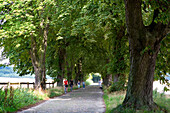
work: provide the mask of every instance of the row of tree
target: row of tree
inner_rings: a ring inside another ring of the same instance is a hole
[[[63,76],[69,79],[74,78],[76,82],[85,79],[90,72],[98,72],[102,74],[104,85],[109,86],[112,81],[117,82],[122,77],[126,77],[130,70],[126,97],[123,103],[124,106],[131,106],[137,108],[139,108],[144,105],[152,109],[156,107],[153,101],[152,93],[155,65],[157,68],[157,74],[156,78],[162,78],[164,81],[162,74],[166,75],[168,68],[168,51],[166,50],[168,38],[164,39],[169,32],[169,2],[165,0],[156,1],[152,0],[74,0],[20,0],[13,2],[9,0],[6,0],[0,3],[1,12],[0,13],[1,26],[0,31],[0,43],[4,48],[4,55],[10,59],[10,63],[15,65],[14,69],[22,76],[29,73],[35,74],[35,81],[36,89],[40,88],[45,89],[46,74],[47,74],[54,78],[60,87],[63,82]],[[160,54],[158,54],[161,42],[163,46]],[[158,61],[156,65],[157,54],[158,56]],[[130,52],[130,60],[129,57],[129,50]]]

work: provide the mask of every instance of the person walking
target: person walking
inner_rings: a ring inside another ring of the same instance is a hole
[[[73,80],[71,78],[70,82],[71,92],[73,88]]]
[[[65,89],[64,88],[65,93],[67,93],[68,83],[67,79],[65,79],[64,82],[64,87]]]
[[[83,83],[83,89],[85,89],[85,82],[83,80],[82,85]]]
[[[80,87],[80,81],[78,79],[78,83],[77,84],[79,89]]]
[[[103,81],[99,80],[99,86],[101,90],[102,88],[102,82]]]

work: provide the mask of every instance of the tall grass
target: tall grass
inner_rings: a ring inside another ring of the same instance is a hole
[[[1,89],[0,90],[0,112],[6,113],[7,112],[13,112],[25,106],[29,106],[28,105],[36,103],[38,101],[43,99],[43,97],[42,96],[38,96],[34,94],[33,89],[32,91],[27,89],[10,89],[9,91],[9,89],[5,91]]]
[[[104,96],[103,96],[106,106],[106,113],[153,113],[151,112],[153,111],[148,111],[144,109],[145,110],[140,110],[136,111],[133,109],[123,109],[122,111],[120,104],[121,106],[121,104],[123,101],[125,97],[125,91],[119,91],[111,93],[108,93],[106,89],[104,92]],[[162,113],[166,112],[170,113],[170,98],[167,97],[163,94],[158,93],[157,91],[153,91],[153,96],[154,102],[156,102],[162,109],[157,111],[152,112],[154,113]]]
[[[57,88],[48,89],[42,92],[37,91],[35,90],[27,89],[17,88],[19,89],[14,89],[12,88],[4,90],[0,89],[0,113],[15,112],[19,110],[20,109],[25,107],[36,103],[42,100],[43,100],[54,97],[59,96],[63,94],[64,94],[64,88],[62,87],[55,87]],[[79,87],[75,86],[74,85],[73,90],[78,89],[78,88]],[[68,89],[68,92],[70,92],[70,86]]]

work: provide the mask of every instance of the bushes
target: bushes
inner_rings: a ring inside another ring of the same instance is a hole
[[[87,85],[90,85],[94,82],[90,79],[89,79],[85,81],[86,86]]]
[[[64,92],[64,88],[62,87],[58,87],[51,89],[47,89],[47,90],[43,92],[35,91],[37,90],[25,89],[20,89],[22,88],[15,89],[11,89],[13,88],[2,90],[2,87],[0,90],[0,113],[14,112],[22,108],[36,103],[40,101],[41,100],[46,100],[44,99],[55,97],[63,94]],[[75,85],[73,89],[78,89],[77,85],[76,87]],[[70,90],[70,86],[68,89],[68,93]]]
[[[49,89],[47,90],[48,94],[48,97],[52,98],[53,97],[58,96],[64,93],[63,87],[56,87],[58,88]]]
[[[125,87],[126,82],[126,78],[124,77],[120,77],[118,81],[114,83],[112,83],[110,87],[108,89],[109,92],[119,91],[124,90],[126,89],[126,85]]]
[[[36,103],[38,101],[44,99],[41,97],[39,97],[35,95],[33,91],[26,89],[15,89],[9,88],[11,89],[6,89],[4,90],[0,89],[0,112],[13,112],[25,106],[29,106],[28,105]]]

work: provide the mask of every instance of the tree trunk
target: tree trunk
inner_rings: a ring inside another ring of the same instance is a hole
[[[41,80],[40,82],[41,78],[40,80],[41,74],[39,67],[39,61],[38,63],[39,60],[37,54],[36,39],[35,37],[31,36],[31,48],[30,52],[32,64],[34,68],[35,78],[35,89],[37,90],[41,88]]]
[[[49,25],[47,24],[44,29],[41,29],[41,32],[43,32],[42,38],[43,37],[42,41],[38,40],[41,42],[39,42],[41,46],[38,46],[36,37],[33,37],[33,35],[31,35],[31,48],[30,52],[32,64],[34,68],[35,78],[35,89],[37,90],[41,90],[41,89],[45,90],[46,72],[46,68],[45,64],[46,60],[45,57],[46,59],[46,53],[47,43],[48,33],[48,29]],[[38,49],[41,49],[41,51],[38,51]]]
[[[63,86],[63,81],[64,73],[65,71],[64,72],[65,67],[64,66],[65,62],[64,64],[65,60],[65,54],[66,52],[64,47],[60,47],[59,50],[59,71],[60,69],[59,74],[57,77],[58,80],[57,85],[58,86]]]
[[[103,84],[106,86],[108,86],[108,80],[106,76],[104,76],[102,77],[103,81]]]
[[[67,68],[67,80],[70,81],[72,77],[71,74],[70,70],[72,69],[70,68],[68,62],[66,60],[66,62],[67,66],[66,64]]]
[[[128,86],[126,96],[123,103],[123,106],[127,107],[131,107],[136,109],[140,109],[144,107],[149,109],[150,110],[157,109],[157,105],[154,103],[153,98],[153,84],[156,58],[159,51],[161,39],[162,40],[168,32],[168,25],[164,25],[161,23],[154,23],[155,15],[157,11],[156,12],[154,11],[153,21],[152,22],[150,26],[145,27],[143,23],[142,16],[141,6],[142,0],[125,0],[126,12],[126,19],[127,29],[129,37],[130,55],[130,72],[128,82]]]
[[[82,69],[82,59],[81,57],[78,61],[78,67],[79,79],[82,83],[83,80],[83,76]]]
[[[130,49],[130,65],[131,63],[130,69],[130,73],[128,81],[128,85],[126,97],[123,103],[123,105],[128,106],[135,107],[133,108],[139,109],[144,106],[149,108],[150,109],[157,107],[155,103],[153,101],[153,85],[155,66],[157,54],[159,50],[160,44],[158,43],[159,44],[155,44],[154,43],[155,47],[154,53],[150,53],[149,51],[144,52],[146,53],[141,53],[141,51],[136,50],[136,47],[131,46]],[[129,44],[132,45],[132,42]],[[139,44],[138,46],[140,46]]]
[[[41,80],[40,82],[41,78],[40,80],[41,76],[41,73],[38,68],[34,67],[35,77],[35,87],[33,87],[37,90],[41,90]]]
[[[108,87],[110,85],[111,85],[112,78],[112,74],[107,74],[107,75],[102,77],[103,79],[103,84]]]
[[[74,69],[76,75],[75,78],[75,84],[77,85],[79,79],[79,75],[77,70],[77,66],[75,66]]]
[[[57,76],[58,81],[57,82],[57,86],[63,86],[63,77],[64,76],[61,75]]]
[[[43,34],[42,51],[41,55],[42,53],[41,58],[41,68],[42,72],[41,70],[42,74],[41,81],[41,86],[44,91],[46,87],[46,64],[45,66],[46,62],[46,52],[47,46],[48,32],[49,25],[47,24],[45,28],[43,30],[44,33]]]
[[[116,83],[119,79],[120,74],[115,74],[114,77],[114,81],[112,82]]]

